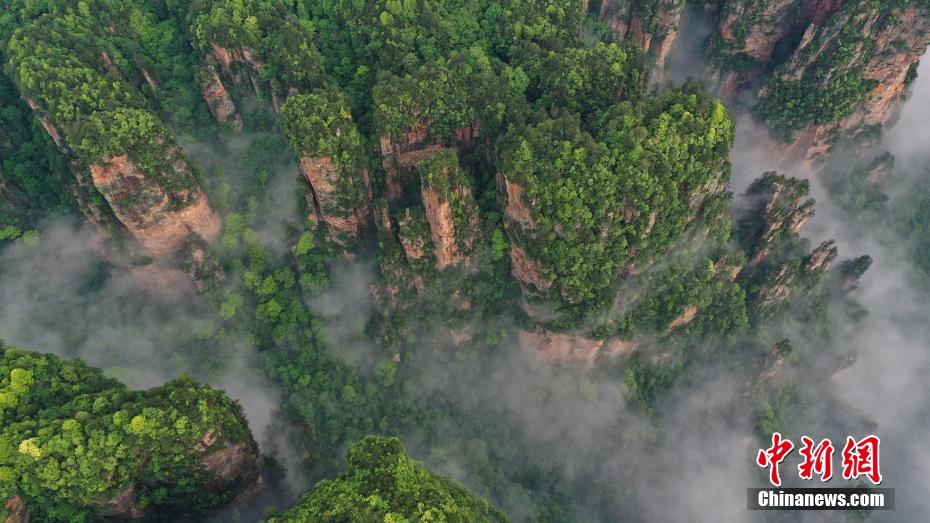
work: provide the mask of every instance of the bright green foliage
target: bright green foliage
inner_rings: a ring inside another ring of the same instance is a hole
[[[117,43],[124,42],[105,28],[110,21],[83,12],[89,9],[64,5],[56,11],[27,22],[14,33],[6,50],[8,59],[7,70],[23,97],[36,105],[38,114],[47,116],[74,152],[87,164],[117,154],[128,154],[135,165],[171,194],[196,186],[196,181],[188,171],[171,168],[173,139],[167,128],[154,113],[137,85],[126,79],[139,77],[141,69],[137,64],[151,60],[146,51],[138,46],[123,49]],[[125,16],[135,20],[146,15],[128,3],[114,1],[94,7],[114,17]],[[129,25],[140,30],[146,27]]]
[[[454,138],[456,130],[479,122],[491,129],[500,125],[504,118],[509,97],[522,95],[519,81],[512,85],[508,78],[513,77],[513,72],[508,70],[501,74],[496,71],[490,58],[477,47],[467,51],[453,52],[447,57],[426,63],[411,73],[400,77],[386,72],[380,76],[373,92],[375,130],[381,135],[397,135],[405,132],[416,124],[427,124],[432,137],[439,141],[447,141]]]
[[[503,514],[453,481],[436,475],[410,458],[398,438],[366,437],[349,451],[347,468],[337,479],[321,481],[287,513],[270,518],[267,523],[293,523],[315,521],[350,522],[361,521],[406,522],[463,522],[507,521]]]
[[[309,231],[303,233],[300,237],[294,249],[294,254],[299,257],[307,255],[314,246],[313,235]]]
[[[204,486],[211,476],[202,466],[205,457],[232,444],[244,442],[256,457],[258,453],[239,406],[220,392],[183,378],[157,388],[136,392],[77,360],[63,360],[55,356],[23,351],[4,345],[0,349],[0,475],[0,499],[5,500],[16,494],[22,497],[35,521],[87,521],[97,519],[105,503],[131,488],[136,490],[138,507],[152,515],[162,510],[192,512],[210,509],[230,500],[237,492],[235,485],[224,491],[212,491]],[[200,443],[209,434],[218,440],[207,448]],[[242,470],[241,477],[249,477],[249,471]]]
[[[599,115],[606,111],[618,100],[638,101],[643,97],[645,80],[642,53],[630,44],[608,44],[598,43],[594,47],[571,48],[562,53],[553,53],[539,73],[539,87],[544,105],[554,107],[563,107],[580,114],[585,118]]]
[[[367,84],[373,80],[371,73],[381,69],[400,75],[414,72],[421,64],[440,59],[449,53],[478,46],[488,54],[501,58],[535,55],[549,49],[560,49],[577,41],[582,17],[580,0],[563,1],[547,0],[386,0],[360,1],[302,0],[303,12],[312,15],[319,33],[332,36],[320,44],[329,70],[343,83]]]
[[[539,115],[535,123],[513,129],[499,142],[500,155],[499,168],[506,178],[522,186],[534,223],[527,233],[526,252],[532,259],[539,260],[562,300],[572,305],[583,302],[603,303],[627,262],[663,252],[700,213],[702,205],[720,195],[729,173],[728,154],[733,135],[732,120],[722,104],[703,93],[697,86],[691,85],[672,91],[644,106],[626,102],[614,106],[601,117],[593,133],[583,129],[578,117],[567,113],[555,118]]]
[[[322,58],[315,44],[316,39],[312,22],[299,19],[292,9],[292,3],[281,0],[196,0],[190,3],[186,14],[194,44],[204,54],[213,52],[213,46],[233,51],[242,51],[250,53],[250,59],[261,63],[260,73],[263,80],[275,82],[274,88],[282,92],[290,88],[302,90],[319,86],[324,73],[322,69]]]
[[[361,139],[353,121],[348,101],[335,87],[328,90],[316,90],[306,94],[300,94],[289,97],[282,109],[284,120],[284,129],[294,148],[299,154],[316,157],[329,157],[342,166],[352,166],[359,152]]]
[[[505,48],[504,55],[518,62],[524,60],[531,63],[542,56],[547,51],[564,49],[578,43],[583,13],[581,0],[509,0],[503,9],[503,25],[500,45]]]

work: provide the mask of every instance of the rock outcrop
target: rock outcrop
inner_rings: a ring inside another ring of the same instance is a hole
[[[768,381],[776,377],[779,372],[784,365],[787,357],[792,353],[792,348],[788,340],[782,340],[771,348],[766,354],[763,360],[761,368],[757,376],[757,382],[763,382]]]
[[[261,96],[260,81],[260,76],[262,72],[263,63],[256,58],[256,51],[244,46],[232,49],[227,49],[213,42],[210,47],[212,52],[205,59],[208,70],[212,69],[213,64],[218,64],[223,76],[238,87],[243,84],[243,76],[247,79],[255,95]],[[281,108],[275,100],[272,107],[277,111]]]
[[[15,72],[12,77],[24,99],[57,145],[67,156],[78,180],[75,191],[81,212],[103,231],[118,221],[142,247],[142,257],[152,257],[159,267],[177,266],[180,260],[175,259],[191,237],[209,241],[218,235],[221,225],[169,130],[150,107],[150,103],[142,94],[146,82],[153,91],[158,89],[155,79],[139,65],[145,61],[138,48],[119,57],[110,36],[122,36],[117,27],[108,27],[106,36],[95,33],[92,20],[81,16],[66,19],[48,14],[36,18],[20,28],[19,36],[27,45],[10,54],[9,58]],[[53,67],[35,62],[33,56],[55,55],[69,67]],[[81,33],[81,45],[75,47],[74,32]]]
[[[458,163],[458,151],[470,148],[481,133],[478,125],[458,129],[451,140],[442,143],[431,136],[429,124],[420,122],[398,135],[385,135],[380,138],[380,153],[385,176],[385,196],[376,224],[383,253],[379,258],[382,274],[388,283],[376,293],[393,303],[403,287],[413,286],[420,295],[424,294],[436,271],[457,267],[474,268],[472,255],[480,237],[480,220],[468,177]]]
[[[750,266],[758,265],[765,260],[787,240],[795,237],[802,226],[814,213],[814,201],[808,197],[809,185],[807,181],[787,177],[774,172],[768,172],[750,186],[746,194],[753,207],[743,222],[742,235],[750,257]]]
[[[242,118],[228,91],[225,87],[213,61],[208,58],[201,84],[201,93],[216,121],[229,125],[234,131],[241,131],[243,127]]]
[[[209,242],[219,235],[222,223],[209,204],[206,197],[198,187],[189,166],[176,147],[167,147],[161,164],[155,167],[161,172],[154,176],[150,173],[146,173],[126,154],[116,155],[103,159],[90,165],[91,177],[96,188],[107,201],[114,214],[151,255],[157,257],[168,257],[179,251],[192,234]],[[169,189],[158,181],[172,179],[177,184]]]
[[[498,173],[496,178],[497,182],[498,201],[503,210],[505,228],[510,236],[512,241],[509,253],[511,261],[511,273],[521,286],[525,295],[534,296],[544,296],[552,285],[552,279],[547,276],[541,263],[529,257],[525,251],[520,245],[535,230],[535,224],[524,197],[523,187]]]
[[[307,182],[307,199],[318,221],[326,225],[329,238],[345,248],[356,242],[369,227],[371,221],[372,193],[368,170],[363,159],[361,137],[352,118],[349,101],[342,92],[334,87],[291,96],[282,109],[285,130],[298,157],[300,171]]]
[[[398,238],[403,249],[404,256],[411,265],[416,265],[431,253],[432,248],[428,230],[429,224],[422,208],[408,207],[398,219]]]
[[[650,58],[652,65],[651,77],[654,82],[661,82],[664,78],[666,61],[677,38],[682,14],[686,4],[685,0],[657,0],[649,2],[630,0],[601,0],[596,15],[607,25],[615,39],[630,41],[642,49]],[[588,11],[595,5],[589,2]]]
[[[875,131],[887,123],[903,98],[909,81],[909,73],[930,44],[930,13],[926,7],[916,3],[872,2],[865,0],[776,0],[765,2],[740,1],[724,2],[708,50],[712,73],[722,96],[732,99],[745,92],[758,95],[756,113],[784,142],[779,148],[779,156],[787,166],[801,162],[817,163],[828,155],[837,142],[857,140],[872,140]]]
[[[515,244],[512,244],[509,251],[511,262],[511,273],[521,286],[525,294],[533,296],[542,296],[552,285],[552,280],[546,276],[544,269],[541,263],[528,257],[524,250]]]
[[[538,326],[534,331],[518,330],[518,340],[521,346],[542,359],[548,361],[574,364],[593,365],[599,357],[617,357],[634,351],[638,345],[634,342],[628,342],[617,339],[605,340],[593,339],[582,335],[550,331]]]
[[[708,53],[716,67],[712,69],[712,76],[722,96],[732,100],[761,75],[772,60],[775,47],[795,26],[798,0],[774,0],[765,2],[724,2],[720,13],[716,30],[709,42]]]
[[[299,169],[309,185],[308,197],[311,202],[319,220],[327,225],[330,239],[341,245],[347,245],[357,239],[370,224],[370,185],[367,169],[361,168],[358,173],[352,173],[346,168],[336,164],[331,157],[302,156],[299,161]]]
[[[29,523],[30,519],[28,510],[24,502],[20,496],[16,495],[8,499],[4,505],[5,515],[4,523]]]
[[[780,154],[786,159],[812,161],[826,155],[839,140],[853,140],[883,126],[889,120],[904,97],[907,86],[908,72],[926,51],[930,40],[930,16],[924,7],[914,6],[903,8],[855,2],[835,14],[825,25],[811,24],[805,32],[798,50],[784,66],[778,77],[786,79],[801,79],[815,71],[819,61],[836,61],[835,55],[846,50],[839,47],[845,34],[855,33],[863,37],[852,44],[852,55],[848,60],[838,62],[829,72],[828,81],[851,75],[860,75],[868,91],[855,105],[850,114],[832,122],[812,122],[801,129],[793,142],[785,146]]]
[[[812,253],[799,263],[798,260],[793,259],[785,261],[767,273],[756,291],[755,302],[759,310],[765,312],[773,307],[787,302],[807,282],[819,280],[818,276],[836,259],[838,252],[834,241],[828,240],[820,244]]]
[[[427,160],[422,162],[419,167],[422,203],[430,226],[430,236],[436,260],[436,268],[441,270],[451,266],[467,263],[467,258],[477,243],[480,232],[480,222],[476,203],[472,195],[468,179],[459,167],[457,153],[450,149],[443,149]]]

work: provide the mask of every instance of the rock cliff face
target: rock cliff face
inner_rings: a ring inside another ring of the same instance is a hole
[[[21,36],[33,46],[45,46],[38,54],[55,54],[68,63],[70,67],[52,67],[34,64],[25,48],[8,57],[16,72],[12,79],[47,132],[67,156],[78,181],[75,192],[82,213],[100,229],[101,236],[113,230],[110,226],[119,222],[141,246],[143,257],[152,257],[159,268],[177,266],[185,260],[176,259],[190,239],[211,240],[217,236],[221,225],[166,125],[157,116],[143,93],[159,90],[156,81],[140,64],[145,58],[128,52],[121,57],[109,37],[120,35],[116,27],[106,28],[110,35],[93,37],[89,26],[86,40],[78,50],[68,36],[75,31],[72,27],[63,28],[61,17],[48,15],[38,18],[22,28]],[[77,25],[90,21],[70,20]]]
[[[930,38],[930,15],[923,7],[887,8],[858,2],[851,4],[856,8],[847,8],[837,12],[822,26],[811,24],[804,33],[799,49],[785,65],[778,77],[785,80],[804,79],[817,72],[819,63],[829,60],[837,64],[820,85],[847,75],[860,75],[868,90],[848,115],[833,122],[812,122],[803,127],[795,140],[783,148],[782,155],[789,160],[815,160],[829,152],[838,140],[852,140],[882,126],[888,121],[903,98],[907,87],[908,72],[926,51]],[[846,61],[837,61],[835,55],[848,50],[838,45],[844,34],[860,33],[864,37],[852,44],[851,55]],[[765,96],[770,90],[763,90],[760,96]]]
[[[650,57],[652,64],[651,78],[658,83],[664,80],[665,64],[673,45],[677,39],[681,18],[686,2],[682,0],[657,0],[649,1],[625,0],[602,0],[598,2],[588,2],[587,8],[589,12],[594,9],[599,19],[606,23],[615,39],[629,41],[639,46]]]
[[[772,347],[765,355],[759,372],[757,376],[757,382],[763,382],[771,380],[776,377],[784,365],[786,360],[792,352],[792,348],[788,340],[783,340]]]
[[[770,272],[759,287],[755,296],[755,302],[759,310],[764,313],[773,307],[786,302],[803,286],[803,280],[811,280],[813,276],[819,275],[830,266],[836,258],[838,253],[837,248],[831,239],[822,243],[808,256],[800,264],[795,260],[789,260],[777,266],[775,270]]]
[[[256,51],[247,47],[241,47],[233,49],[226,49],[212,42],[211,53],[205,59],[208,68],[212,68],[214,63],[219,66],[223,77],[237,86],[241,86],[245,78],[256,96],[261,96],[260,80],[263,64],[257,57]],[[280,105],[276,96],[272,100],[272,106],[276,112],[280,110]]]
[[[626,342],[618,339],[604,340],[593,339],[580,335],[569,333],[557,333],[548,331],[542,328],[537,328],[532,331],[518,330],[518,341],[523,348],[531,351],[544,360],[555,362],[588,365],[593,365],[600,358],[616,357],[633,352],[637,347],[636,342]]]
[[[444,149],[419,165],[421,188],[421,196],[426,218],[430,226],[430,236],[436,260],[436,268],[441,270],[451,266],[468,262],[468,257],[478,240],[480,232],[480,219],[467,177],[460,169],[456,151],[449,149]]]
[[[814,213],[814,201],[808,197],[809,186],[808,182],[770,172],[765,174],[751,186],[746,195],[754,202],[755,208],[750,214],[755,217],[748,226],[755,230],[746,229],[744,233],[752,242],[749,248],[751,266],[757,265],[767,259],[772,252],[778,248],[787,240],[794,237],[803,225]]]
[[[807,243],[799,238],[799,230],[814,213],[813,200],[808,197],[809,185],[807,181],[789,178],[774,172],[769,172],[752,184],[746,194],[747,199],[753,202],[753,206],[741,221],[739,234],[750,260],[741,277],[748,279],[745,286],[753,292],[751,298],[757,310],[764,315],[777,306],[787,302],[800,293],[818,284],[821,276],[837,258],[838,250],[833,240],[823,242],[809,254],[804,254],[808,248]]]
[[[157,172],[146,172],[126,153],[101,158],[87,166],[72,156],[71,164],[78,180],[75,195],[82,213],[91,223],[98,226],[101,237],[107,236],[105,225],[119,222],[141,246],[145,254],[154,258],[148,265],[128,267],[142,287],[160,295],[173,296],[191,287],[190,280],[199,271],[200,260],[189,258],[186,246],[199,241],[211,241],[219,235],[222,225],[221,219],[213,210],[193,175],[190,166],[176,145],[161,142],[157,148]],[[51,136],[68,155],[72,151],[38,105],[30,104]],[[94,193],[99,193],[107,204],[103,208],[94,201]],[[177,267],[189,268],[186,277]]]
[[[429,225],[423,209],[412,207],[404,208],[403,214],[398,219],[398,238],[403,249],[404,255],[410,264],[415,266],[432,252],[429,234]]]
[[[719,14],[716,29],[710,40],[708,52],[715,79],[722,94],[732,99],[741,93],[758,91],[757,115],[784,141],[778,153],[785,163],[816,162],[826,157],[838,141],[867,139],[890,119],[905,93],[909,80],[908,73],[925,52],[930,41],[930,14],[925,6],[900,2],[870,2],[866,0],[776,0],[769,2],[740,1],[724,2]]]
[[[382,136],[379,141],[382,164],[386,174],[386,196],[391,203],[405,198],[405,186],[409,187],[412,180],[417,178],[417,168],[422,161],[430,158],[445,147],[430,138],[428,125],[421,123],[412,127],[399,136]]]
[[[436,268],[442,270],[453,266],[470,264],[469,255],[480,237],[480,221],[468,178],[459,165],[457,151],[472,145],[479,136],[480,131],[477,125],[464,128],[455,133],[455,139],[447,144],[438,142],[431,137],[428,123],[419,123],[398,136],[383,136],[380,140],[380,150],[385,176],[385,196],[388,204],[413,206],[415,216],[422,215],[428,225],[428,239],[417,220],[411,220],[410,210],[405,210],[399,224],[399,236],[409,262],[415,267],[425,253],[431,254]]]
[[[309,185],[309,197],[319,220],[327,225],[330,238],[338,244],[347,245],[358,238],[368,226],[370,222],[370,186],[367,169],[362,169],[357,173],[347,172],[345,168],[338,165],[329,157],[320,157],[302,156],[299,161],[299,169]]]
[[[17,495],[8,499],[4,505],[6,516],[3,523],[29,523],[30,519],[28,510],[22,498]]]
[[[27,100],[27,104],[37,117],[43,127],[59,148],[64,149],[64,141],[57,127],[52,123],[50,118],[46,112],[37,104],[31,100]]]
[[[732,100],[762,74],[773,58],[773,52],[776,46],[793,28],[797,23],[798,8],[799,0],[775,0],[766,2],[723,2],[716,31],[709,43],[708,53],[718,67],[713,73],[714,78],[722,95]]]
[[[205,68],[201,85],[201,93],[216,121],[229,125],[235,131],[241,131],[243,126],[242,118],[238,111],[236,106],[224,85],[213,60],[208,59]]]
[[[514,278],[518,281],[526,295],[535,296],[543,296],[553,284],[552,279],[547,276],[541,263],[530,258],[520,245],[528,236],[533,234],[535,223],[524,199],[524,192],[521,186],[498,173],[497,178],[498,199],[504,214],[504,225],[512,241],[509,253],[511,261],[511,272]]]
[[[212,241],[220,232],[221,224],[219,217],[213,212],[205,196],[196,185],[189,166],[176,147],[166,149],[161,177],[178,177],[187,185],[174,192],[166,190],[152,175],[147,175],[125,154],[112,156],[92,164],[89,169],[95,186],[108,202],[114,214],[151,255],[158,257],[169,256],[179,251],[193,233],[206,241]]]

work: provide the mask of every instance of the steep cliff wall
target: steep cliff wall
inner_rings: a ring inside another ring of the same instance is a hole
[[[723,2],[716,30],[709,41],[707,52],[713,65],[713,77],[722,95],[731,100],[765,73],[765,69],[772,60],[776,45],[801,22],[804,13],[799,9],[801,0],[774,0],[766,2]]]
[[[848,4],[829,18],[823,25],[811,24],[805,31],[797,51],[776,72],[774,78],[760,92],[761,114],[778,129],[780,124],[787,123],[786,129],[797,128],[792,141],[780,153],[789,160],[817,160],[829,152],[838,141],[865,138],[872,135],[888,121],[903,98],[908,84],[908,73],[925,52],[930,41],[930,12],[922,6],[896,7],[891,3],[878,5],[861,1]],[[768,111],[785,102],[785,97],[799,94],[800,89],[815,90],[820,101],[801,98],[801,121],[795,121],[783,113]],[[826,98],[827,111],[814,110],[815,104],[823,104]]]
[[[299,161],[300,171],[308,183],[317,216],[327,226],[330,237],[333,241],[345,245],[358,238],[368,226],[370,219],[370,211],[367,202],[369,184],[367,170],[363,169],[357,174],[361,187],[355,187],[350,173],[346,172],[329,157],[302,156]]]
[[[234,131],[241,131],[243,127],[242,117],[232,99],[221,78],[214,60],[207,58],[205,63],[201,85],[201,93],[216,121],[229,125]]]
[[[797,235],[802,226],[814,213],[814,201],[808,197],[809,189],[809,182],[784,176],[775,172],[768,172],[754,182],[747,191],[747,199],[754,204],[741,223],[740,233],[750,257],[750,265],[757,265],[767,259],[771,254]]]
[[[613,358],[628,354],[636,350],[637,342],[623,341],[618,339],[604,340],[594,339],[581,335],[570,333],[548,331],[542,328],[537,328],[531,331],[521,330],[517,331],[517,338],[521,347],[544,360],[553,362],[586,365],[594,365],[599,358]]]
[[[768,315],[776,308],[819,284],[821,277],[837,258],[838,250],[833,240],[824,241],[808,254],[809,243],[799,237],[799,230],[814,213],[814,201],[808,197],[809,181],[789,177],[773,172],[767,172],[747,189],[746,198],[752,204],[739,221],[738,235],[749,261],[740,273],[739,280],[748,293],[755,314],[762,316]],[[851,288],[848,282],[840,282],[839,287]],[[860,273],[852,279],[857,280]]]
[[[459,166],[457,153],[450,149],[444,149],[419,165],[422,201],[426,216],[430,226],[430,238],[435,250],[436,268],[441,270],[451,266],[468,262],[468,256],[475,246],[480,234],[480,221],[477,210],[477,205],[472,195],[468,179]]]
[[[362,159],[361,138],[352,119],[347,100],[336,88],[325,90],[315,90],[308,93],[291,96],[282,108],[285,124],[285,130],[299,159],[299,168],[308,184],[308,198],[318,219],[327,226],[328,235],[334,242],[347,247],[356,241],[370,228],[372,196],[368,171]]]
[[[606,23],[614,39],[630,41],[646,52],[651,64],[651,79],[656,82],[664,81],[666,61],[673,46],[677,39],[682,15],[686,4],[685,0],[601,0],[597,9],[597,17]],[[590,2],[588,8],[593,8]]]
[[[126,154],[114,155],[100,160],[90,165],[91,176],[95,186],[108,202],[115,215],[152,256],[165,257],[179,252],[192,233],[209,242],[217,237],[221,228],[221,221],[210,207],[206,197],[197,187],[189,166],[174,145],[166,150],[161,165],[163,171],[154,176],[145,173]],[[165,178],[172,177],[183,181],[176,191],[168,192],[166,187],[158,183],[158,177]]]
[[[723,4],[708,50],[713,75],[722,94],[733,99],[745,91],[759,96],[754,112],[783,141],[778,154],[788,164],[804,161],[817,162],[826,157],[837,142],[849,140],[873,141],[877,131],[890,119],[905,93],[911,70],[930,44],[930,12],[924,4],[907,2],[870,2],[866,0],[776,0],[771,2],[734,1]]]
[[[28,510],[24,502],[20,496],[16,495],[9,498],[5,503],[3,507],[5,511],[5,516],[4,523],[29,523],[30,519]],[[2,512],[0,516],[4,515]]]
[[[152,110],[138,83],[157,90],[154,78],[138,64],[143,55],[127,60],[111,40],[120,36],[117,28],[100,28],[92,16],[66,18],[49,13],[29,21],[14,33],[9,55],[11,78],[52,139],[68,154],[79,181],[77,188],[82,211],[92,222],[105,223],[113,216],[142,247],[142,254],[154,258],[159,267],[183,265],[187,262],[179,259],[189,241],[211,240],[218,235],[221,224],[167,127]],[[105,210],[97,202],[105,202]]]

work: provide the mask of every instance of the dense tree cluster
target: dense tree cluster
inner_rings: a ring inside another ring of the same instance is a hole
[[[65,158],[22,100],[7,76],[0,72],[0,155],[0,184],[3,188],[0,192],[0,229],[11,227],[20,231],[31,226],[46,214],[65,214],[74,209],[75,205],[71,189],[74,183],[74,177]]]
[[[3,345],[0,366],[0,500],[19,495],[36,521],[85,521],[104,516],[133,517],[165,511],[170,513],[203,511],[222,505],[257,477],[257,449],[238,405],[220,392],[184,378],[147,391],[133,391],[84,363],[25,351]],[[221,490],[206,488],[215,473],[204,465],[209,455],[241,443],[253,457],[250,471],[246,462],[234,474],[244,482],[224,484]]]
[[[23,99],[32,104],[39,116],[47,118],[55,133],[59,133],[70,148],[86,165],[117,154],[128,154],[139,168],[170,193],[177,193],[195,186],[196,182],[189,173],[169,167],[174,139],[167,127],[155,113],[141,86],[149,64],[168,59],[158,47],[163,39],[156,37],[163,28],[145,7],[118,0],[105,2],[85,3],[53,2],[45,13],[19,12],[22,17],[30,16],[11,35],[5,47],[6,71],[17,86]],[[128,25],[120,22],[125,18],[135,22]],[[100,18],[95,12],[108,13]]]
[[[353,446],[348,453],[348,467],[337,479],[321,481],[288,512],[268,519],[267,523],[296,523],[310,521],[431,521],[466,522],[507,521],[503,514],[453,481],[436,475],[410,458],[398,438],[368,437]]]
[[[720,196],[729,173],[728,154],[733,135],[732,123],[725,107],[692,84],[644,104],[620,100],[597,118],[595,125],[584,125],[574,113],[564,113],[555,118],[542,114],[523,127],[513,126],[501,142],[500,173],[522,187],[534,225],[521,231],[528,236],[524,247],[531,258],[539,260],[558,292],[567,303],[604,302],[625,265],[665,251],[709,202]]]

